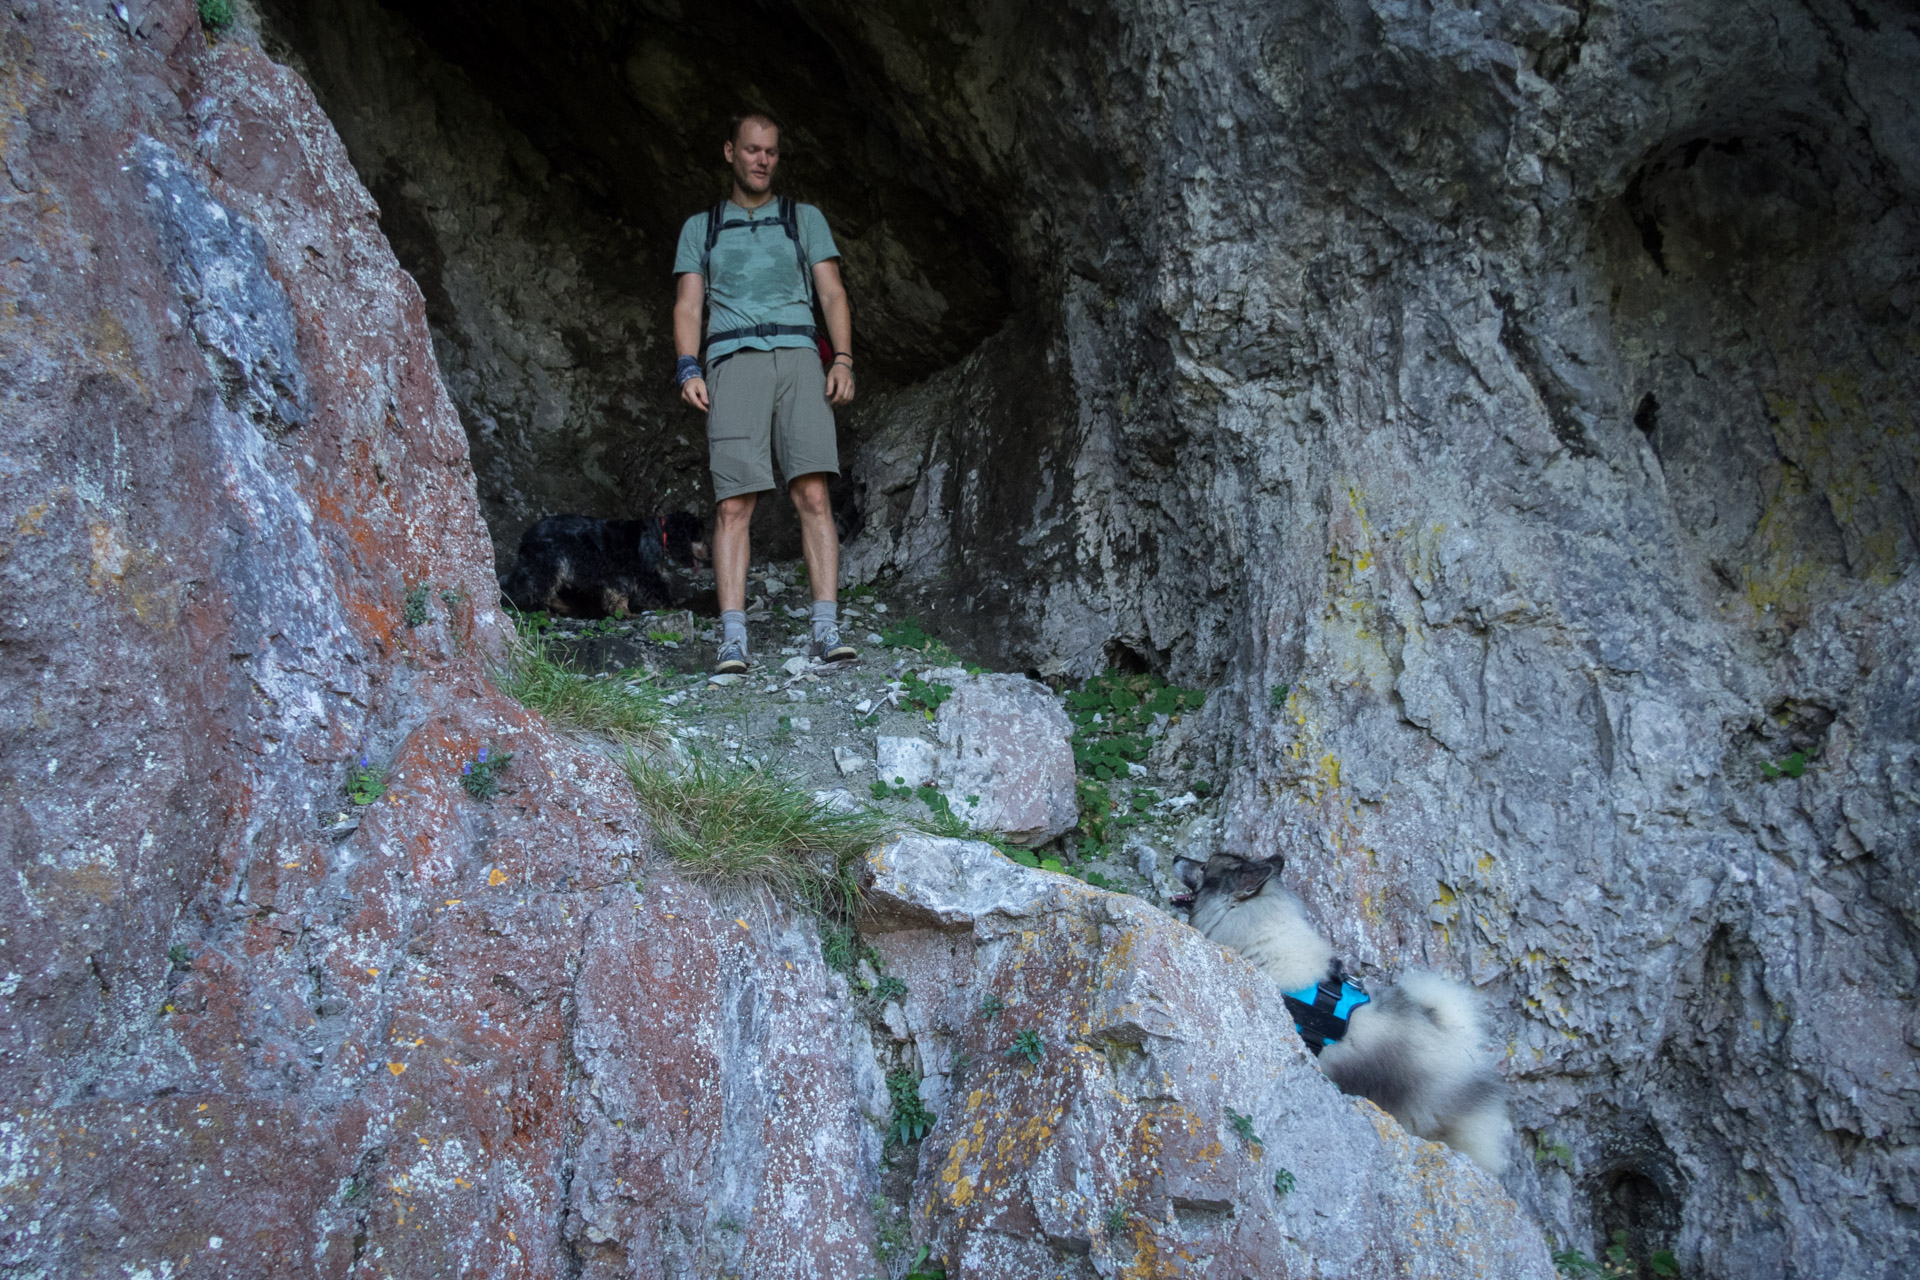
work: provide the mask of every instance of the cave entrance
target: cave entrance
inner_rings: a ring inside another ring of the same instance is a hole
[[[479,498],[503,570],[527,526],[557,512],[621,518],[682,509],[711,517],[704,424],[672,387],[671,262],[682,222],[727,192],[720,150],[730,117],[744,108],[767,109],[785,122],[779,190],[820,206],[830,221],[853,303],[862,400],[840,416],[843,482],[876,399],[955,363],[1007,319],[1007,271],[981,177],[931,162],[884,111],[864,100],[838,48],[791,5],[715,0],[699,5],[617,5],[569,0],[538,6],[434,0],[265,0],[267,46],[308,78],[380,208],[381,224],[401,263],[421,285],[440,369],[471,441]],[[756,559],[798,555],[797,525],[783,494],[759,503],[754,532]],[[836,509],[856,522],[860,513],[837,492]]]

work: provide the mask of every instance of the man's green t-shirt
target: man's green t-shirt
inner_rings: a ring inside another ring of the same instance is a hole
[[[815,324],[810,305],[811,267],[839,255],[822,213],[810,204],[796,205],[796,225],[810,275],[803,279],[793,244],[778,221],[777,200],[769,200],[751,211],[730,201],[724,206],[723,229],[713,248],[710,261],[708,334],[765,324],[807,326]],[[676,275],[699,272],[710,212],[701,212],[686,220],[680,236],[673,270]],[[709,345],[708,363],[743,348],[809,347],[813,341],[799,334],[739,338]]]

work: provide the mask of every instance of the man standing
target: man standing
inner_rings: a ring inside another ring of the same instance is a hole
[[[678,357],[676,377],[685,403],[708,414],[710,464],[717,504],[713,554],[723,629],[715,672],[746,671],[745,584],[750,555],[749,526],[759,493],[775,488],[770,455],[777,456],[801,525],[803,551],[813,590],[811,657],[840,662],[857,656],[837,632],[838,541],[828,494],[828,478],[838,474],[833,407],[848,405],[854,397],[849,309],[838,266],[838,251],[818,208],[771,195],[771,183],[779,158],[779,127],[766,113],[752,112],[736,118],[723,153],[734,177],[730,201],[686,220],[673,266],[678,281],[673,326]],[[831,366],[823,370],[812,310],[817,296],[831,343]],[[710,303],[704,374],[699,357],[703,303]]]

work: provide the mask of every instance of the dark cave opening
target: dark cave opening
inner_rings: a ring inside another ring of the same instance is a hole
[[[843,539],[862,521],[857,457],[885,396],[953,365],[1005,326],[1013,307],[1002,210],[982,176],[932,162],[881,105],[863,99],[840,48],[795,6],[730,0],[693,7],[593,3],[457,6],[436,0],[327,0],[309,4],[267,3],[267,46],[309,79],[379,207],[382,227],[401,263],[420,284],[440,366],[472,445],[479,497],[504,571],[524,528],[562,511],[618,518],[682,509],[708,515],[711,501],[703,423],[672,387],[671,260],[682,222],[727,191],[721,148],[730,116],[743,108],[769,109],[785,124],[779,190],[821,207],[835,235],[853,307],[862,399],[840,415],[842,479],[834,486]],[[759,503],[754,530],[756,559],[798,554],[797,524],[782,494]]]

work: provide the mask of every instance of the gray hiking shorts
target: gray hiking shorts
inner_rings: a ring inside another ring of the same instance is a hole
[[[715,500],[775,488],[771,461],[775,456],[786,479],[812,473],[838,473],[834,415],[825,397],[825,376],[816,349],[811,347],[740,351],[723,359],[706,376],[711,403],[707,426]]]

